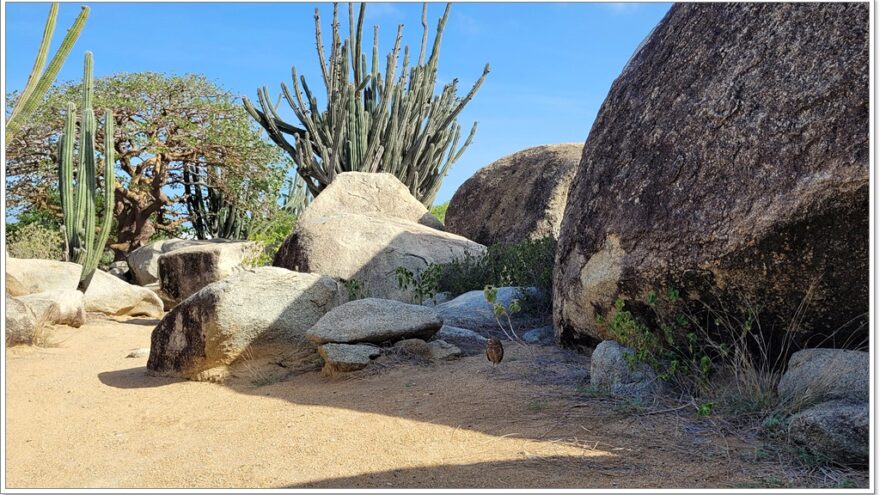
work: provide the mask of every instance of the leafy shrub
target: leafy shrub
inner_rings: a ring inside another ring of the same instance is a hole
[[[441,266],[436,264],[430,264],[420,273],[414,274],[405,267],[398,267],[396,271],[398,286],[401,290],[413,289],[413,303],[418,304],[422,304],[425,300],[432,299],[438,291],[440,272],[441,274]]]
[[[449,201],[431,207],[430,212],[433,215],[439,220],[445,224],[445,216],[449,205]]]
[[[258,254],[245,260],[245,264],[252,266],[267,266],[271,265],[275,254],[283,242],[289,237],[293,230],[297,217],[293,214],[279,209],[275,214],[259,225],[255,225],[249,234],[248,240],[257,242],[261,248]]]
[[[479,256],[468,254],[442,266],[442,273],[439,280],[439,290],[457,295],[473,290],[482,290],[487,286],[535,287],[539,289],[539,297],[533,297],[523,291],[522,297],[523,309],[529,311],[549,310],[556,241],[550,236],[541,239],[527,240],[512,244],[498,244],[487,247],[486,254]]]
[[[56,260],[64,260],[64,242],[61,230],[57,230],[46,227],[38,223],[30,223],[9,231],[7,238],[7,251],[10,256],[17,258],[34,258]]]

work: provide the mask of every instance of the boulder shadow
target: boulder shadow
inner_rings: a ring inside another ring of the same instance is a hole
[[[170,377],[150,375],[145,366],[98,373],[98,378],[103,384],[111,387],[125,389],[156,388],[186,381],[186,379]]]

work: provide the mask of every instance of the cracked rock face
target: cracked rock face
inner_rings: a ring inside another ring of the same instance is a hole
[[[760,305],[762,327],[786,328],[803,300],[808,302],[799,331],[804,341],[838,330],[838,342],[867,335],[868,285],[869,78],[868,6],[863,4],[677,4],[650,34],[615,81],[593,125],[571,189],[561,229],[554,280],[554,322],[561,341],[595,341],[612,337],[596,321],[596,315],[610,316],[616,298],[643,302],[649,292],[675,287],[689,297],[722,297],[733,305]],[[636,303],[627,309],[639,313]]]
[[[474,255],[482,253],[486,247],[461,237],[426,225],[421,211],[428,212],[406,189],[401,182],[389,174],[346,173],[341,175],[310,204],[298,222],[292,235],[286,239],[274,258],[274,265],[298,271],[324,274],[348,280],[357,280],[366,293],[362,296],[392,299],[405,302],[412,302],[412,291],[398,288],[395,272],[401,266],[418,275],[431,263],[446,263],[467,253]],[[352,187],[348,192],[341,189],[346,183]],[[374,200],[379,206],[368,207]],[[404,206],[391,207],[397,203]]]
[[[223,375],[225,369],[239,359],[252,359],[266,355],[283,354],[309,347],[314,348],[304,337],[306,331],[316,323],[322,316],[341,302],[340,286],[334,279],[320,275],[294,272],[276,267],[261,267],[236,273],[220,281],[208,285],[184,301],[167,314],[152,333],[150,354],[147,366],[152,372],[199,380]]]

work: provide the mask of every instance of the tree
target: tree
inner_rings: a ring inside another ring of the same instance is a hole
[[[117,165],[113,212],[117,223],[116,232],[110,245],[117,260],[124,259],[127,253],[146,243],[157,233],[174,234],[182,228],[192,229],[197,237],[210,237],[216,233],[193,227],[214,222],[204,217],[219,214],[211,208],[199,211],[193,207],[195,198],[222,195],[221,207],[231,206],[246,217],[254,216],[254,212],[270,211],[278,197],[287,163],[278,149],[262,139],[260,133],[231,94],[199,75],[170,76],[154,73],[134,73],[109,76],[94,81],[94,106],[112,109],[116,130],[114,137]],[[57,175],[55,164],[58,140],[63,123],[61,110],[66,101],[74,101],[80,90],[80,84],[66,83],[50,88],[45,101],[7,144],[7,208],[22,210],[37,208],[61,212],[57,201]],[[96,133],[98,153],[103,153],[103,133]],[[19,95],[13,94],[7,98],[14,103]]]

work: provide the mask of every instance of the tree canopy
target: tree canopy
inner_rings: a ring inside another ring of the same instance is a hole
[[[112,109],[116,130],[114,134],[117,168],[113,209],[118,224],[110,244],[118,259],[148,241],[159,231],[173,233],[184,227],[192,228],[198,238],[218,235],[209,228],[194,228],[220,224],[209,215],[220,215],[219,207],[232,206],[236,215],[255,216],[271,211],[275,206],[288,164],[282,152],[262,138],[258,129],[232,95],[200,75],[166,75],[150,72],[121,74],[96,79],[94,85],[94,107]],[[79,83],[64,83],[51,87],[43,103],[7,144],[7,207],[19,212],[35,209],[58,211],[56,157],[65,103],[79,101]],[[103,136],[100,130],[96,136],[98,151],[103,155]],[[13,92],[7,99],[13,106],[19,95]],[[215,198],[209,205],[203,198]]]

